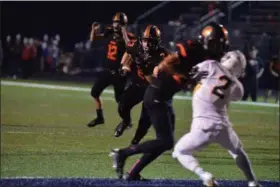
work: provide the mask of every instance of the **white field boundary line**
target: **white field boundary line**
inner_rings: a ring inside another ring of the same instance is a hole
[[[5,81],[1,81],[1,86],[19,86],[24,87],[41,88],[57,90],[61,90],[76,91],[90,92],[92,90],[89,88],[78,87],[70,86],[65,86],[57,85],[43,84],[33,83],[23,82]],[[272,107],[279,107],[279,104],[268,103],[254,102],[243,101],[239,101],[237,102],[233,102],[234,104],[247,105],[255,106]],[[175,94],[174,99],[179,100],[191,100],[192,98],[193,97],[176,95]],[[109,89],[105,89],[103,92],[105,93],[112,94],[114,93],[113,90]]]

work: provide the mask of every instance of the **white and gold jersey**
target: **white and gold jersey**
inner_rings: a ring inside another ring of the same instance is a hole
[[[229,72],[216,61],[212,60],[207,60],[197,65],[199,71],[204,71],[208,72],[208,76],[202,79],[199,84],[195,87],[192,101],[193,113],[193,118],[207,118],[219,121],[224,121],[228,122],[227,107],[231,101],[236,101],[241,99],[243,95],[243,87],[236,77],[232,76]]]

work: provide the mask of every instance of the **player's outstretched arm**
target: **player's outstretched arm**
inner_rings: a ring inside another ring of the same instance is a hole
[[[126,52],[125,52],[123,56],[121,61],[122,69],[123,71],[130,72],[131,70],[131,65],[133,60],[130,54]]]
[[[157,67],[158,68],[154,71],[164,71],[172,75],[177,77],[179,79],[187,79],[186,75],[183,74],[176,71],[174,67],[175,65],[179,65],[180,63],[180,59],[177,53],[173,53],[171,54],[170,54],[165,58],[163,60]]]
[[[97,34],[100,29],[100,24],[96,22],[95,21],[92,25],[91,31],[90,34],[90,40],[91,42],[97,39],[102,39],[104,38],[104,34]]]
[[[130,40],[128,36],[127,28],[124,26],[121,27],[122,35],[126,45],[129,45],[127,44],[131,41]]]
[[[174,69],[174,65],[177,64],[181,63],[180,62],[178,54],[174,53],[170,54],[165,58],[161,61],[157,67],[157,71],[163,71],[167,72],[171,74],[174,74],[175,73]]]

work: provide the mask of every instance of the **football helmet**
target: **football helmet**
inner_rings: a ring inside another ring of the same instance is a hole
[[[203,28],[200,33],[199,37],[199,41],[203,46],[204,49],[209,57],[219,58],[223,55],[225,51],[227,51],[229,47],[228,32],[226,28],[224,26],[213,22]]]
[[[241,51],[237,50],[233,51],[230,51],[225,54],[221,59],[221,65],[227,69],[232,75],[238,78],[239,77],[243,76],[246,66],[246,59],[244,55]]]
[[[157,50],[161,41],[161,32],[157,26],[153,25],[148,25],[142,35],[141,40],[141,44],[144,51],[145,52],[149,52]]]
[[[115,32],[119,32],[121,28],[121,26],[126,26],[128,22],[128,19],[125,13],[121,12],[117,12],[113,17],[113,23],[112,27],[113,25],[113,29]]]

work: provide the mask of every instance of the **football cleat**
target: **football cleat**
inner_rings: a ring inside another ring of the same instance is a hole
[[[125,130],[126,129],[128,129],[132,127],[132,125],[130,122],[127,126],[122,120],[122,123],[121,121],[117,127],[116,127],[114,135],[116,137],[120,137],[123,133]]]
[[[142,175],[139,174],[135,176],[133,176],[128,173],[126,173],[125,175],[124,173],[123,179],[129,181],[148,181],[148,179],[146,179],[140,176]]]
[[[97,118],[93,120],[86,125],[89,127],[94,127],[98,125],[104,124],[104,118]]]
[[[262,187],[262,185],[261,185],[256,181],[249,181],[248,183],[248,187]]]
[[[109,155],[110,156],[112,157],[113,161],[113,168],[114,168],[119,179],[122,179],[123,177],[123,169],[125,162],[126,158],[122,155],[121,154],[119,150],[120,149],[113,149]]]
[[[215,187],[219,186],[217,182],[215,180],[212,174],[207,172],[203,173],[205,174],[202,174],[201,178],[203,182],[203,185],[206,187]]]

